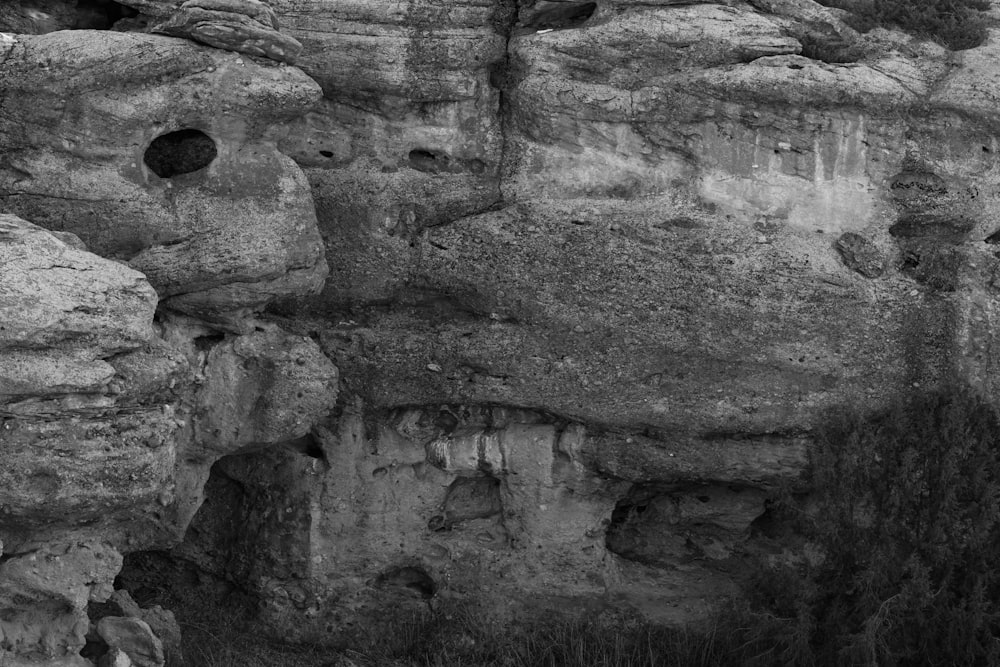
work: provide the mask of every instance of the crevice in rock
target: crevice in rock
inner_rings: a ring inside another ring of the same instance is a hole
[[[565,2],[543,4],[551,5],[534,14],[531,18],[524,22],[523,27],[532,30],[550,30],[580,28],[594,15],[598,6],[596,2],[571,3]]]
[[[408,160],[410,167],[416,170],[429,173],[439,173],[447,170],[450,163],[450,156],[442,152],[435,152],[422,149],[414,149],[409,152],[408,156]]]
[[[498,162],[497,191],[497,200],[491,204],[488,210],[497,210],[505,206],[504,179],[507,157],[510,153],[510,141],[511,134],[508,127],[510,102],[508,89],[512,84],[512,60],[510,50],[510,45],[518,19],[519,8],[517,0],[506,0],[497,4],[497,29],[505,38],[503,59],[488,65],[488,77],[489,85],[498,91],[497,113],[500,136],[500,152]]]
[[[438,587],[437,583],[425,569],[419,566],[402,566],[389,569],[378,575],[374,582],[376,588],[411,594],[415,594],[423,598],[428,599],[434,596]]]
[[[203,352],[208,352],[216,345],[224,341],[226,336],[221,333],[219,334],[209,334],[196,337],[193,341],[196,349]]]
[[[457,174],[464,173],[482,174],[487,166],[480,160],[475,158],[466,160],[454,158],[444,151],[421,149],[415,149],[408,153],[407,160],[410,167],[415,170],[430,174],[447,173]]]
[[[161,178],[169,178],[198,171],[207,167],[215,160],[218,151],[214,140],[205,133],[196,129],[187,128],[167,133],[156,137],[145,150],[143,160],[148,168]]]
[[[319,443],[312,434],[308,434],[299,438],[281,443],[285,448],[302,455],[327,463],[327,459],[324,451]]]

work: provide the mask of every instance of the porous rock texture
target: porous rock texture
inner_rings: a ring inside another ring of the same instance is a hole
[[[135,13],[103,32],[34,29],[0,40],[0,167],[0,209],[31,221],[3,218],[0,253],[17,240],[25,270],[0,281],[1,359],[4,468],[0,520],[8,568],[59,552],[75,564],[27,598],[1,588],[0,606],[18,621],[0,642],[14,664],[76,664],[87,626],[80,600],[104,598],[122,553],[162,548],[257,595],[266,622],[280,635],[323,639],[447,597],[487,601],[495,610],[632,608],[671,623],[697,619],[730,593],[748,554],[783,550],[761,529],[778,488],[808,492],[809,447],[827,412],[849,406],[871,411],[905,393],[960,381],[996,400],[998,177],[996,30],[981,47],[957,53],[885,28],[859,35],[836,12],[808,0],[734,2],[486,0],[388,2],[124,0]],[[33,309],[31,267],[61,292]],[[231,30],[199,29],[198,12],[230,13]],[[102,553],[101,577],[79,578]],[[6,26],[28,25],[28,18],[0,12]],[[47,21],[72,22],[52,1]],[[284,37],[257,43],[259,25]]]
[[[39,35],[3,35],[0,194],[3,210],[34,219],[45,228],[8,213],[0,214],[0,452],[0,665],[90,665],[81,653],[88,641],[104,644],[108,654],[92,656],[108,664],[164,665],[163,636],[173,627],[162,614],[136,608],[89,625],[88,606],[106,601],[126,552],[170,547],[180,540],[199,505],[211,464],[225,454],[301,438],[334,407],[338,371],[314,341],[253,317],[273,298],[315,291],[327,274],[311,196],[304,174],[275,148],[272,126],[310,106],[319,88],[299,71],[162,36],[94,31],[65,31]],[[185,160],[202,159],[206,144],[183,145],[197,127],[212,145],[210,164],[184,174]],[[167,142],[166,154],[149,155],[156,137],[181,129],[181,142]]]
[[[170,308],[239,327],[247,314],[275,298],[319,289],[327,271],[308,184],[299,167],[275,149],[274,124],[309,110],[319,96],[319,87],[301,72],[176,39],[130,32],[60,31],[10,42],[0,73],[6,95],[0,105],[0,141],[6,149],[0,173],[0,200],[5,208],[50,229],[75,233],[96,253],[123,261],[144,273]],[[174,142],[156,140],[177,132],[187,132]]]

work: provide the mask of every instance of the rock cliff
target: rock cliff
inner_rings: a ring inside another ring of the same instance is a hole
[[[395,609],[444,598],[478,597],[512,609],[520,605],[634,608],[653,618],[686,623],[729,595],[746,554],[775,547],[758,528],[777,489],[807,492],[810,437],[827,412],[851,404],[871,411],[904,393],[958,380],[995,399],[999,188],[996,58],[1000,33],[961,53],[892,30],[854,31],[839,11],[805,0],[733,2],[515,1],[121,0],[17,0],[0,12],[0,190],[0,664],[83,665],[88,634],[137,661],[112,628],[150,626],[131,605],[88,622],[87,608],[108,600],[124,554],[163,549],[256,595],[267,622],[287,635],[329,637]]]

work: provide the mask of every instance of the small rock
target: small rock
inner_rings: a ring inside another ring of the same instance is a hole
[[[182,636],[180,626],[172,611],[164,609],[157,604],[149,608],[141,610],[140,615],[141,620],[148,624],[155,635],[162,643],[165,655],[165,660],[167,667],[180,667],[185,664],[182,649]]]
[[[141,608],[132,598],[128,591],[121,589],[113,592],[110,598],[109,602],[114,604],[119,612],[115,615],[127,617],[141,617]]]
[[[105,655],[101,657],[98,663],[98,667],[134,667],[134,664],[127,654],[121,648],[112,647]]]
[[[145,622],[136,618],[118,617],[105,617],[98,622],[97,631],[101,637],[110,647],[120,649],[126,653],[136,667],[165,667],[165,656],[162,642],[155,635],[149,625]]]
[[[878,278],[885,273],[886,259],[881,250],[870,240],[856,233],[847,232],[837,240],[836,247],[845,265],[849,268],[868,278]]]

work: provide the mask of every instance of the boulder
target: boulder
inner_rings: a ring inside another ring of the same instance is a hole
[[[278,32],[278,23],[273,11],[265,4],[257,0],[187,0],[168,18],[151,26],[150,32],[188,38],[214,47],[268,58],[289,64],[293,63],[302,49],[302,45],[295,39]]]
[[[21,554],[9,554],[0,565],[0,632],[5,640],[0,650],[0,664],[81,667],[87,664],[79,655],[88,629],[87,604],[91,601],[102,602],[111,594],[112,581],[122,565],[122,556],[114,549],[98,541],[64,544],[53,543]],[[49,656],[39,660],[38,656]]]
[[[134,664],[127,653],[118,647],[112,647],[98,662],[98,667],[134,667]]]
[[[97,632],[111,649],[118,649],[126,654],[135,667],[164,667],[165,659],[162,642],[156,637],[148,624],[139,619],[128,617],[118,617],[110,616],[101,619],[97,625]]]
[[[103,259],[80,248],[78,238],[70,245],[47,231],[11,215],[0,215],[0,282],[2,293],[0,306],[0,404],[13,402],[20,398],[75,393],[101,393],[115,372],[105,359],[140,346],[153,339],[151,320],[157,302],[156,295],[143,275],[123,265]]]

